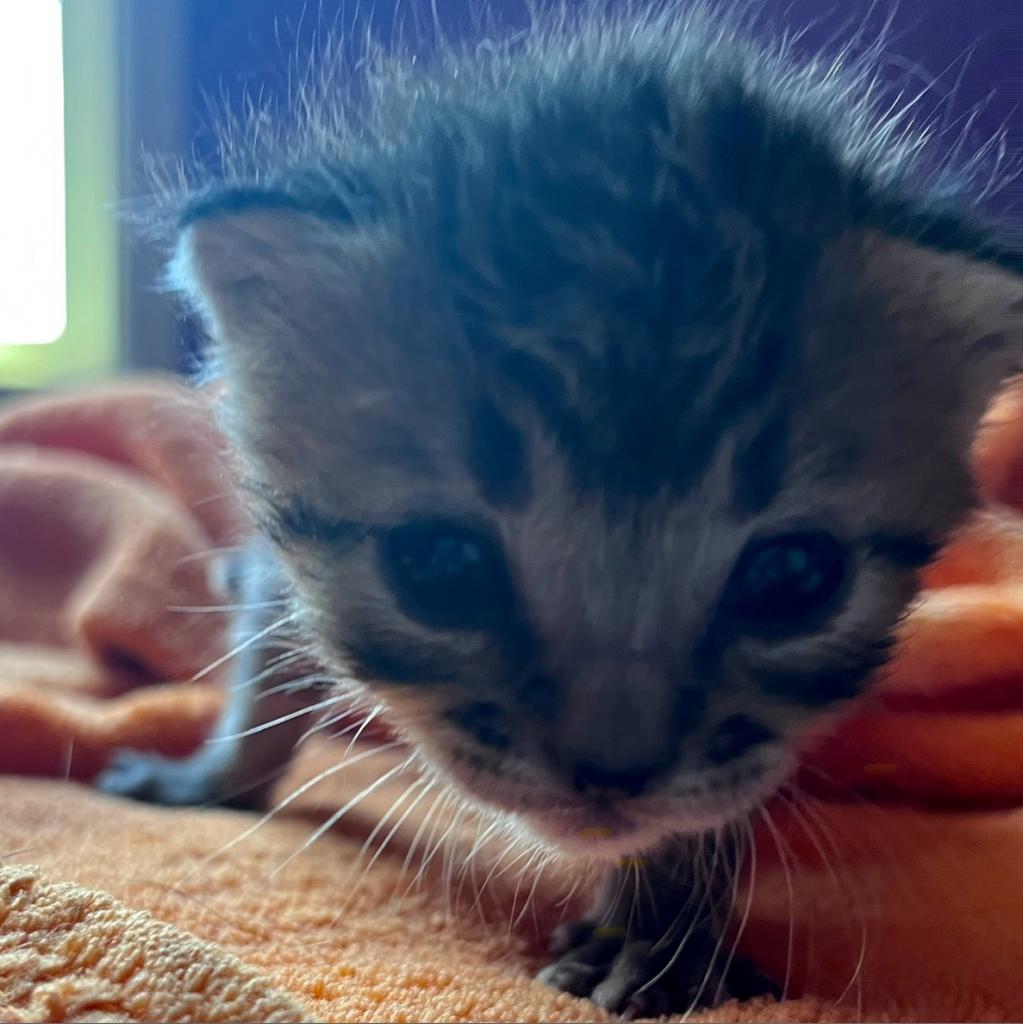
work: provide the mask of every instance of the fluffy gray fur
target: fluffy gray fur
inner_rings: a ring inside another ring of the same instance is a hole
[[[208,326],[239,472],[319,662],[379,699],[435,772],[564,852],[612,859],[730,823],[769,796],[790,773],[797,744],[848,706],[886,659],[895,628],[916,593],[918,572],[975,503],[968,467],[969,442],[994,391],[1017,368],[1021,346],[1019,252],[979,217],[974,178],[929,157],[926,138],[891,108],[867,64],[796,60],[786,45],[755,42],[723,21],[673,5],[645,14],[549,19],[545,30],[462,54],[447,49],[427,71],[393,59],[372,67],[355,108],[317,90],[288,129],[234,150],[226,178],[191,191],[183,205],[173,281]],[[386,570],[393,531],[423,520],[453,521],[485,534],[501,561],[500,614],[483,625],[437,624],[435,610],[410,607]],[[726,597],[749,545],[797,531],[826,533],[844,552],[842,592],[804,628],[766,632],[737,625]],[[604,973],[548,975],[556,984],[590,993],[608,975],[597,1001],[618,1009],[637,994],[608,961]]]

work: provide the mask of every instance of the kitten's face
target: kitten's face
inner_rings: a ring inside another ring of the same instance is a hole
[[[485,803],[517,813],[530,830],[570,851],[611,855],[652,845],[666,834],[718,826],[759,802],[785,778],[799,739],[847,705],[886,656],[893,630],[916,590],[916,573],[970,506],[967,448],[977,421],[1018,346],[1019,282],[991,265],[916,247],[855,224],[813,232],[810,199],[786,226],[765,222],[761,204],[672,189],[668,156],[650,172],[661,188],[618,189],[609,171],[604,200],[573,207],[569,188],[546,210],[547,192],[521,178],[499,224],[477,200],[496,179],[468,169],[453,187],[468,206],[454,219],[438,194],[395,219],[358,230],[298,209],[269,209],[260,202],[198,222],[184,244],[183,267],[218,339],[229,388],[227,415],[256,504],[290,571],[307,625],[328,665],[354,672],[439,769]],[[593,182],[589,166],[579,168],[580,192]]]

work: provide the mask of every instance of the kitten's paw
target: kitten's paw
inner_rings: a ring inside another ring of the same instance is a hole
[[[202,752],[184,759],[171,759],[155,754],[128,749],[114,751],[107,767],[96,780],[96,786],[105,793],[141,801],[171,806],[221,805],[247,809],[258,808],[264,802],[265,793],[260,786],[240,792],[231,792],[220,764]]]
[[[744,999],[774,993],[774,985],[748,963],[733,962],[726,977],[722,973],[728,958],[726,949],[714,955],[717,945],[708,933],[689,934],[681,953],[676,944],[659,942],[627,934],[626,930],[584,922],[561,927],[553,936],[552,951],[560,958],[540,972],[538,979],[569,994],[591,998],[599,1007],[628,1019],[659,1016],[715,1006],[734,998]]]

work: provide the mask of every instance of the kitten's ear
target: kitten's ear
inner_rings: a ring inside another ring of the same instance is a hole
[[[344,210],[309,209],[287,196],[271,192],[239,190],[222,193],[189,209],[183,219],[177,250],[170,269],[171,284],[202,317],[216,342],[229,349],[235,345],[285,344],[296,333],[316,326],[308,320],[339,287],[339,270],[349,258],[359,230]]]
[[[877,235],[866,238],[860,254],[872,297],[879,297],[884,322],[879,325],[879,338],[898,337],[902,358],[897,352],[877,353],[907,396],[941,395],[943,412],[965,440],[970,439],[993,398],[1007,380],[1023,371],[1023,277],[1020,259],[1011,251],[983,254],[939,248],[912,241]]]

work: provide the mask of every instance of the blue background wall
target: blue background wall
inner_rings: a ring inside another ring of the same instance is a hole
[[[912,91],[934,81],[934,97],[955,90],[954,112],[961,115],[991,97],[975,121],[978,137],[989,137],[1007,123],[1017,149],[1023,147],[1023,0],[762,0],[754,4],[772,24],[805,31],[803,47],[810,50],[850,38],[861,27],[868,38],[890,17],[893,30],[893,59],[887,72]],[[195,118],[194,131],[198,134],[207,109],[201,94],[218,95],[223,88],[237,99],[243,86],[257,92],[262,86],[278,87],[282,81],[288,53],[310,47],[318,20],[351,28],[356,9],[371,9],[374,29],[386,40],[397,17],[407,19],[411,10],[429,11],[430,0],[375,0],[361,4],[353,0],[182,0],[187,4],[192,88],[189,113]],[[444,30],[457,37],[469,30],[471,5],[481,0],[436,0]],[[525,0],[486,0],[487,5],[512,27],[526,24]]]
[[[978,106],[966,152],[992,138],[1001,128],[1008,128],[1010,149],[1023,154],[1023,0],[759,0],[748,0],[770,25],[804,33],[799,46],[805,51],[834,50],[859,35],[869,41],[890,21],[891,59],[883,71],[912,97],[929,85],[933,87],[918,108],[925,114],[937,107],[952,123],[948,136],[949,147],[958,140],[963,123]],[[281,92],[286,84],[289,55],[308,54],[315,44],[318,24],[337,25],[350,41],[356,13],[360,8],[382,42],[391,38],[394,24],[417,12],[429,22],[429,0],[178,0],[185,7],[186,82],[185,134],[192,152],[206,157],[215,149],[210,127],[210,100],[238,105],[244,93]],[[445,34],[458,38],[472,30],[471,9],[483,2],[511,29],[527,25],[526,0],[435,0]],[[1020,218],[1019,188],[1014,186],[1001,192],[991,204],[994,211]],[[195,358],[197,340],[186,333],[186,366]]]

